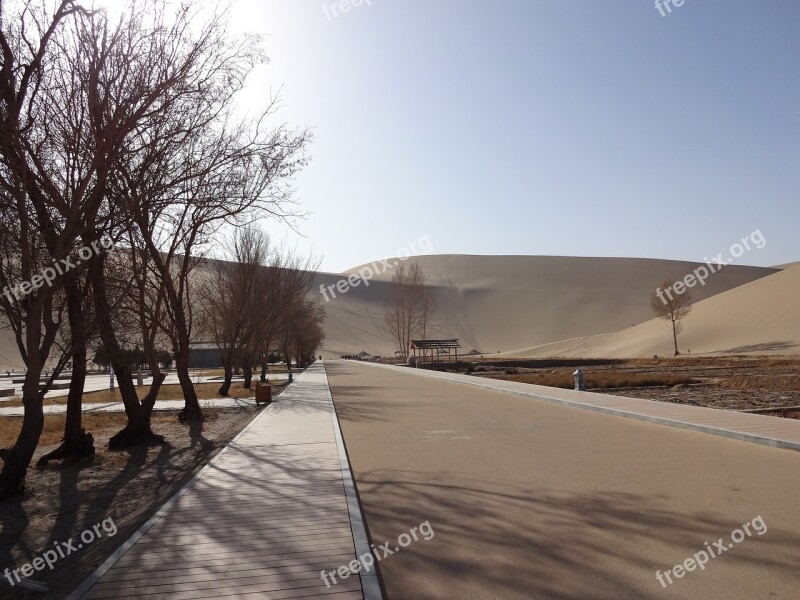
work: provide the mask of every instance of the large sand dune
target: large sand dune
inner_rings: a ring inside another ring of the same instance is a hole
[[[704,354],[800,354],[800,305],[796,299],[800,290],[800,266],[796,266],[720,294],[695,304],[692,311],[683,322],[678,341],[681,353]],[[608,335],[584,337],[511,352],[509,356],[530,357],[553,356],[606,357],[632,357],[673,354],[674,348],[672,341],[670,324],[663,320],[652,320]]]
[[[670,341],[668,325],[664,321],[653,323],[649,297],[664,279],[681,279],[700,265],[695,263],[648,259],[515,256],[436,255],[411,258],[421,266],[437,296],[438,307],[429,337],[459,337],[466,352],[474,348],[487,353],[511,353],[518,356],[562,355],[603,356],[668,354]],[[706,286],[692,289],[695,302],[714,297],[714,303],[700,303],[686,324],[686,335],[680,339],[684,347],[703,352],[730,350],[744,351],[739,347],[754,346],[753,350],[800,353],[795,342],[798,320],[798,311],[791,312],[795,291],[800,291],[800,269],[781,270],[746,266],[730,266],[709,279]],[[392,261],[370,264],[382,273],[370,281],[323,301],[327,315],[323,356],[365,352],[390,356],[396,348],[382,326],[384,310],[391,291]],[[22,362],[7,330],[0,333],[0,370],[22,367]],[[312,293],[319,293],[320,285],[331,286],[361,269],[364,265],[340,274],[318,273]],[[633,325],[637,327],[600,338],[590,337],[628,329]]]
[[[652,319],[649,297],[664,279],[681,279],[700,264],[666,260],[610,258],[438,255],[413,258],[422,268],[437,291],[439,307],[432,336],[461,338],[465,350],[475,348],[488,353],[507,352],[571,338],[612,332]],[[332,354],[365,351],[376,354],[390,354],[395,349],[379,328],[392,271],[386,270],[368,288],[358,287],[326,303],[328,316],[325,350]],[[700,300],[778,272],[774,269],[740,266],[729,266],[708,280],[706,286],[692,289],[694,300]],[[328,285],[339,278],[321,274],[319,279]],[[357,273],[364,265],[347,271]]]

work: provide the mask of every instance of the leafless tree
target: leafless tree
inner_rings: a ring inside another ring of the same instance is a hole
[[[234,365],[249,361],[249,349],[258,320],[259,306],[264,302],[269,282],[267,275],[272,252],[269,239],[263,232],[251,226],[237,230],[230,252],[231,261],[216,261],[211,267],[211,271],[201,292],[203,298],[204,316],[203,322],[211,333],[221,355],[224,369],[224,379],[219,391],[222,396],[227,396],[232,382]]]
[[[675,282],[670,280],[665,280],[657,290],[651,297],[651,305],[655,314],[660,318],[669,321],[672,327],[674,347],[674,356],[680,355],[677,342],[677,335],[681,331],[682,325],[681,321],[689,314],[692,308],[692,298],[687,290],[680,294],[675,292]]]
[[[312,255],[304,256],[283,246],[276,251],[275,260],[268,273],[270,282],[265,300],[259,307],[258,324],[252,352],[260,354],[261,366],[260,380],[265,382],[268,369],[268,357],[272,349],[285,340],[289,324],[295,316],[297,307],[309,296],[311,285],[320,263],[319,259]]]
[[[77,73],[74,32],[90,15],[73,1],[65,0],[54,5],[42,2],[0,3],[0,192],[5,229],[18,237],[17,252],[7,256],[2,283],[11,287],[26,286],[47,273],[47,284],[27,293],[17,302],[3,301],[4,311],[27,369],[22,398],[24,408],[23,425],[14,446],[5,455],[0,480],[0,499],[20,491],[43,427],[43,393],[40,389],[40,377],[53,349],[61,324],[63,312],[57,297],[64,285],[64,274],[61,269],[45,272],[71,255],[87,222],[94,222],[102,199],[97,185],[104,157],[110,149],[98,128],[88,127],[86,104],[76,98],[86,89]],[[57,366],[62,367],[69,358],[57,358]],[[88,138],[92,138],[91,149],[82,146]]]
[[[44,465],[53,460],[75,460],[96,454],[92,434],[86,432],[82,425],[82,404],[84,388],[87,372],[87,345],[93,334],[95,321],[91,305],[85,304],[85,298],[90,295],[88,278],[80,267],[65,274],[64,291],[68,321],[62,324],[62,331],[56,343],[62,357],[69,357],[72,366],[67,401],[64,437],[61,445],[57,448],[41,457],[37,464]]]
[[[433,293],[425,284],[425,275],[419,265],[414,262],[407,267],[401,262],[394,272],[392,278],[392,291],[388,302],[385,307],[383,326],[396,344],[403,360],[407,362],[410,351],[411,342],[413,335],[419,335],[424,339],[427,335],[430,323],[436,308]]]
[[[117,251],[112,258],[116,264],[114,270],[126,279],[119,287],[121,295],[116,320],[118,324],[117,330],[128,328],[135,331],[134,342],[141,345],[144,357],[151,374],[151,382],[147,393],[141,401],[145,419],[149,423],[156,400],[166,376],[161,370],[159,358],[159,349],[168,337],[162,332],[166,322],[165,293],[163,282],[153,267],[151,256],[142,243],[134,227],[125,232],[128,247]]]
[[[319,262],[312,256],[306,258],[284,248],[271,247],[267,236],[253,227],[245,227],[238,231],[230,254],[231,262],[216,262],[205,286],[203,303],[206,327],[216,342],[222,357],[225,376],[219,393],[226,396],[231,386],[234,366],[241,365],[244,376],[244,388],[251,388],[254,366],[260,359],[262,366],[262,380],[266,379],[267,359],[271,344],[280,340],[285,349],[289,366],[294,355],[295,341],[305,328],[315,322],[311,315],[314,307],[307,298]]]
[[[257,119],[245,121],[235,118],[233,97],[242,88],[246,75],[264,57],[253,47],[253,42],[233,44],[224,34],[223,24],[216,22],[197,39],[198,53],[206,54],[202,72],[194,87],[199,93],[188,96],[184,104],[139,141],[140,150],[135,159],[120,168],[120,178],[114,189],[115,197],[138,230],[164,287],[167,312],[173,336],[177,371],[186,402],[181,421],[202,420],[202,414],[189,374],[189,353],[192,336],[191,313],[191,273],[214,242],[220,228],[227,224],[240,225],[264,217],[285,219],[298,215],[291,198],[290,178],[308,160],[303,151],[310,137],[307,131],[295,132],[281,126],[270,130],[264,125],[278,104],[272,102]]]
[[[188,274],[196,260],[191,252],[209,244],[221,223],[252,219],[254,211],[281,217],[292,214],[290,176],[306,162],[303,151],[309,135],[279,128],[266,131],[265,118],[275,105],[253,121],[235,120],[233,97],[252,68],[265,59],[255,39],[230,37],[221,13],[205,18],[200,1],[176,4],[161,0],[130,0],[123,15],[111,23],[102,12],[87,12],[74,1],[25,0],[0,4],[0,198],[10,228],[25,242],[9,263],[12,285],[32,279],[53,260],[65,259],[80,246],[97,243],[107,232],[119,232],[132,221],[165,284],[166,307],[175,339],[177,368],[186,401],[183,419],[203,419],[188,372],[188,348],[191,330]],[[55,302],[65,285],[61,272],[46,285],[27,295],[17,310],[17,324],[12,326],[28,370],[23,388],[24,424],[14,447],[7,453],[0,479],[0,498],[19,491],[44,424],[39,379],[59,331],[62,312]],[[128,423],[112,440],[117,447],[155,441],[118,342],[107,280],[107,255],[98,252],[86,265],[99,336],[115,367]],[[133,210],[134,200],[145,200],[141,210]],[[131,193],[120,192],[131,182]]]

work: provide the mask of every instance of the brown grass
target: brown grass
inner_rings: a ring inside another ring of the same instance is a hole
[[[190,371],[192,376],[219,377],[224,377],[224,370],[221,368],[213,368],[211,369],[191,369]],[[279,373],[287,373],[286,365],[279,365],[270,365],[267,375]],[[254,370],[254,379],[257,379],[260,375],[260,367]],[[296,367],[294,372],[297,372]]]
[[[100,412],[82,414],[82,425],[88,431],[94,432],[105,429],[119,430],[123,428],[127,421],[125,413]],[[40,440],[40,445],[57,444],[63,439],[66,415],[45,415],[44,428]],[[10,447],[15,442],[20,430],[22,422],[22,417],[1,417],[0,422],[0,447]],[[175,423],[176,418],[174,412],[161,412],[153,414],[151,420],[152,425],[155,431],[159,425]],[[203,411],[207,420],[212,420],[217,416],[210,411]]]
[[[735,389],[763,389],[775,391],[800,391],[800,376],[796,375],[766,374],[761,375],[736,375],[722,379],[719,384],[721,387]]]
[[[606,389],[640,387],[669,386],[697,383],[697,381],[689,377],[666,374],[587,373],[585,377],[587,389]],[[571,373],[561,372],[555,373],[505,374],[490,375],[488,377],[498,379],[551,387],[570,389],[574,388],[574,379]]]
[[[118,387],[113,390],[105,390],[86,392],[83,396],[83,403],[108,403],[121,402],[121,397]],[[220,398],[218,391],[222,382],[193,384],[199,400],[206,400]],[[179,384],[168,384],[160,388],[157,401],[172,400],[182,400],[184,397]],[[227,397],[236,399],[241,398],[252,398],[255,394],[255,387],[258,382],[254,380],[252,389],[243,388],[240,382],[234,382]],[[52,398],[46,398],[43,405],[65,405],[67,401],[67,396],[59,396]],[[0,403],[0,407],[14,407],[22,406],[21,398],[16,397],[4,402]],[[144,397],[149,390],[149,386],[137,386],[136,390],[140,399]],[[269,382],[274,387],[281,388],[288,384],[288,380]]]

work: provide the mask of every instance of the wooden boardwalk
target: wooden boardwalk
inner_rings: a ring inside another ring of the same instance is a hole
[[[522,383],[428,370],[358,362],[357,364],[369,365],[377,368],[392,369],[409,374],[434,378],[586,410],[717,435],[734,439],[785,449],[800,450],[800,420],[764,415],[678,404],[666,402],[555,388]]]
[[[314,364],[202,471],[71,595],[69,599],[138,598],[202,599],[207,598],[303,598],[372,599],[381,597],[376,577],[354,575],[328,588],[320,578],[320,570],[330,571],[350,562],[369,548],[322,362]]]

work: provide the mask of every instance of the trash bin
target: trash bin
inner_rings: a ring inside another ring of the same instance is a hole
[[[269,405],[272,401],[271,385],[267,383],[262,383],[257,385],[256,390],[256,404],[259,405],[262,403]]]

